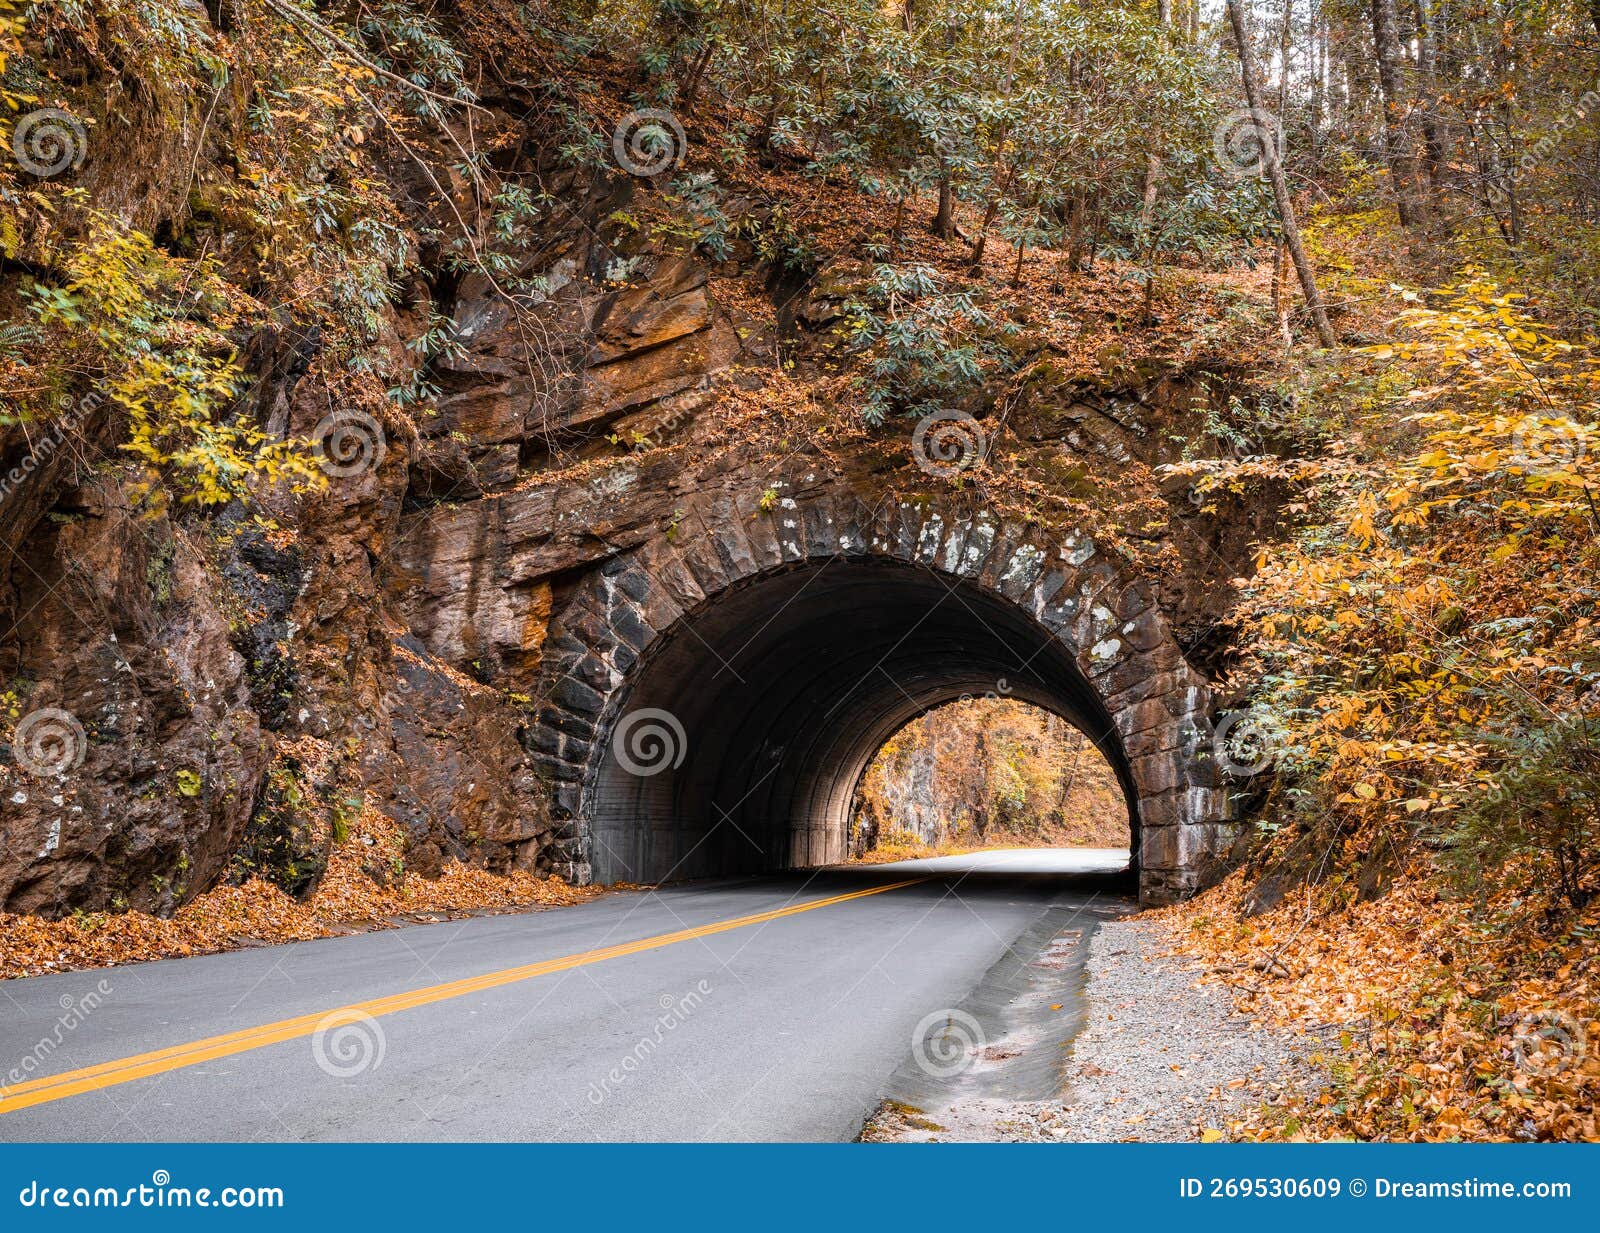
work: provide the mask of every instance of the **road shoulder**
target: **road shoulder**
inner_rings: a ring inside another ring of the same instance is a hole
[[[1181,1142],[1230,1137],[1245,1112],[1290,1091],[1309,1093],[1319,1085],[1310,1057],[1323,1042],[1260,1025],[1235,1011],[1227,988],[1202,981],[1199,964],[1178,952],[1171,924],[1149,916],[1106,921],[1092,937],[1086,970],[1088,1009],[1084,1029],[1067,1045],[1062,1096],[1050,1101],[965,1100],[935,1111],[886,1102],[868,1122],[861,1137],[868,1142],[1003,1141]]]

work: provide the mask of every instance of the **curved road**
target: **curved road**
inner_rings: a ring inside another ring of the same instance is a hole
[[[1007,852],[691,884],[609,896],[577,907],[520,915],[485,917],[223,954],[0,983],[0,1140],[839,1140],[852,1138],[880,1100],[906,1083],[960,1083],[914,1065],[918,1025],[979,1022],[987,1045],[1023,1019],[1076,1004],[1077,965],[1058,962],[1061,946],[1085,942],[1097,920],[1130,910],[1117,851]],[[1051,962],[1034,961],[1057,938]]]

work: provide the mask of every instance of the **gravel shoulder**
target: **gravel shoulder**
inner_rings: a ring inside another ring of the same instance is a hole
[[[1314,1091],[1322,1082],[1309,1057],[1323,1042],[1256,1024],[1235,1011],[1226,987],[1200,983],[1200,965],[1177,954],[1170,928],[1154,918],[1132,917],[1103,923],[1091,940],[1085,973],[1088,1010],[1085,1028],[1067,1045],[1062,1095],[1051,1101],[964,1100],[942,1108],[919,1109],[887,1102],[866,1125],[861,1139],[876,1142],[992,1141],[1181,1142],[1229,1136],[1230,1125],[1283,1090]]]

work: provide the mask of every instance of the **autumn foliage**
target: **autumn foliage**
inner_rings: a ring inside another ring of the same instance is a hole
[[[380,929],[447,918],[457,914],[528,910],[581,903],[602,894],[602,887],[572,887],[559,877],[539,878],[521,870],[499,875],[459,862],[449,862],[437,878],[426,878],[406,869],[404,836],[397,825],[374,810],[363,810],[332,850],[325,872],[312,895],[298,900],[262,878],[217,887],[195,898],[167,919],[140,912],[81,912],[56,920],[0,912],[0,980],[76,968],[109,966]],[[380,881],[371,874],[375,867],[387,872]]]
[[[858,858],[898,858],[933,851],[1013,846],[1129,847],[1129,830],[1121,786],[1106,759],[1081,732],[1056,715],[1003,697],[965,699],[934,709],[902,729],[879,750],[858,787],[850,846]]]
[[[1208,957],[1254,1015],[1323,1032],[1331,1087],[1309,1106],[1292,1096],[1235,1132],[1373,1138],[1594,1138],[1600,1063],[1594,1052],[1600,837],[1600,650],[1595,635],[1599,364],[1592,338],[1565,338],[1533,318],[1520,295],[1472,272],[1459,283],[1427,293],[1399,290],[1388,339],[1351,358],[1343,376],[1344,445],[1306,474],[1313,507],[1322,514],[1291,544],[1264,547],[1246,598],[1248,656],[1239,673],[1277,761],[1278,782],[1255,818],[1259,846],[1249,869],[1181,913],[1191,947]]]

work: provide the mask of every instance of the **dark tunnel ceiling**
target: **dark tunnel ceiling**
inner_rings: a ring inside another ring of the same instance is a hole
[[[683,733],[666,735],[681,762],[642,777],[618,761],[619,739],[606,750],[586,799],[591,856],[597,881],[656,881],[810,866],[843,859],[852,794],[870,758],[890,735],[928,709],[966,694],[996,692],[1055,711],[1094,738],[1120,776],[1135,828],[1138,818],[1128,770],[1111,719],[1063,645],[1020,608],[970,584],[920,567],[840,560],[761,576],[720,595],[670,629],[633,670],[612,720],[647,709],[669,712]]]

